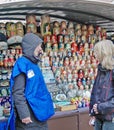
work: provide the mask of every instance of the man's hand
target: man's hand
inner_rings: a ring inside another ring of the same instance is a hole
[[[22,119],[22,123],[29,124],[27,123],[32,123],[32,121],[30,117],[29,117]]]

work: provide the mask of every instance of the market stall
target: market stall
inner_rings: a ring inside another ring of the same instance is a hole
[[[105,25],[104,22],[112,23],[111,26],[114,26],[112,22],[114,20],[113,15],[110,17],[106,14],[104,15],[99,13],[99,10],[96,14],[94,11],[96,11],[95,7],[91,9],[87,6],[92,6],[92,2],[78,1],[77,2],[71,1],[70,3],[67,1],[61,1],[62,7],[58,7],[61,5],[57,2],[47,1],[38,2],[34,1],[26,1],[24,6],[23,2],[13,3],[7,3],[7,7],[5,3],[3,3],[0,9],[1,13],[0,18],[2,20],[0,23],[0,39],[1,37],[0,46],[0,105],[0,121],[1,127],[5,127],[8,118],[10,113],[10,100],[9,81],[12,68],[17,58],[19,58],[22,54],[21,46],[20,45],[23,35],[29,32],[35,33],[43,38],[44,42],[44,54],[42,57],[42,62],[39,64],[43,73],[45,81],[50,92],[52,96],[55,108],[56,113],[48,122],[50,130],[65,129],[65,130],[69,129],[73,130],[75,129],[80,130],[85,129],[90,130],[93,128],[88,125],[89,118],[88,109],[91,92],[97,72],[97,67],[98,61],[94,58],[93,48],[96,42],[105,39],[109,38],[109,32],[113,33],[113,28]],[[101,4],[100,2],[99,6],[103,9],[108,8],[106,4]],[[87,3],[85,7],[83,7],[83,3]],[[96,3],[96,8],[101,9],[97,7],[98,3]],[[110,3],[109,7],[113,7]],[[89,11],[85,11],[88,7]],[[104,21],[103,25],[100,21]],[[64,6],[68,5],[66,9]],[[80,10],[78,7],[80,4]],[[89,12],[93,10],[93,13]]]

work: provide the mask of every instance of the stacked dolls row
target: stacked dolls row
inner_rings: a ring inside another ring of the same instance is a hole
[[[5,119],[8,115],[9,117],[10,111],[10,102],[11,104],[10,97],[10,93],[9,82],[11,74],[11,71],[14,64],[17,58],[19,58],[22,54],[21,46],[20,48],[19,45],[18,46],[14,46],[17,48],[12,48],[4,49],[0,50],[0,119]]]
[[[92,89],[97,72],[97,66],[98,62],[94,55],[94,53],[93,49],[96,42],[107,38],[107,35],[106,30],[100,27],[95,27],[92,25],[82,25],[82,24],[64,21],[58,22],[60,21],[54,21],[52,24],[50,18],[48,15],[43,15],[41,18],[41,35],[43,36],[44,42],[44,48],[45,52],[43,56],[42,57],[41,68],[47,68],[49,67],[53,73],[49,75],[47,70],[43,69],[45,79],[50,78],[50,83],[54,83],[53,76],[53,74],[57,85],[57,88],[54,92],[53,90],[55,86],[51,88],[51,91],[54,102],[58,104],[62,104],[62,103],[66,105],[66,101],[73,104],[77,104],[78,107],[85,107],[89,105],[89,101],[91,93],[91,89]]]

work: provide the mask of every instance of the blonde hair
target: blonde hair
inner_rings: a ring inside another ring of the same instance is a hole
[[[94,49],[95,54],[96,52],[97,57],[103,68],[105,68],[111,70],[114,68],[114,45],[112,41],[110,40],[103,40],[95,44]]]

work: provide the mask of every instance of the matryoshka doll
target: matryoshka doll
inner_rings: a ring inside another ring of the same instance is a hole
[[[90,86],[91,82],[91,81],[90,77],[87,77],[86,82],[86,84]]]
[[[78,30],[82,29],[81,28],[81,24],[76,24],[75,29],[75,34],[77,31]]]
[[[51,36],[50,35],[46,35],[42,38],[44,39],[44,44],[48,43],[46,42],[51,42]]]
[[[58,48],[60,52],[64,51],[64,45],[63,36],[64,35],[60,34],[57,36],[58,42]]]
[[[5,24],[4,23],[0,23],[0,32],[4,34],[6,37],[6,33]]]
[[[21,22],[17,22],[16,25],[16,34],[23,37],[24,33],[23,24]]]
[[[69,35],[64,35],[63,40],[65,45],[66,44],[70,42],[70,38]]]
[[[88,68],[85,68],[84,71],[84,78],[87,78],[89,74],[89,72]]]
[[[13,55],[10,55],[8,59],[8,64],[10,68],[13,67],[14,62],[14,58]]]
[[[84,52],[89,52],[89,44],[86,42],[84,45]]]
[[[73,83],[69,83],[68,86],[68,90],[67,94],[66,94],[68,99],[70,100],[72,98],[76,97],[77,90],[75,89]]]
[[[11,23],[10,26],[10,37],[17,35],[16,34],[16,24],[15,23]]]
[[[94,33],[94,29],[93,25],[89,25],[88,28],[88,37],[87,35],[88,39],[88,43],[91,43],[91,38]]]
[[[82,79],[82,83],[85,88],[86,85],[86,78],[84,76]]]
[[[51,34],[51,39],[52,45],[55,44],[57,44],[57,37],[54,33],[52,36]]]
[[[3,61],[4,57],[1,53],[0,55],[0,68],[3,67]]]
[[[55,53],[56,52],[58,51],[58,46],[57,37],[54,33],[52,36],[51,34],[51,37],[52,49]]]
[[[71,68],[68,67],[67,71],[67,75],[68,81],[70,79],[71,82],[72,80],[72,72]]]
[[[93,51],[94,45],[93,43],[90,43],[89,47],[91,51]]]
[[[70,43],[66,43],[65,46],[65,50],[68,51],[66,52],[71,51],[71,44]]]
[[[81,38],[81,43],[83,43],[83,44],[87,42],[87,37],[84,35],[82,35]]]
[[[63,67],[63,59],[60,59],[58,65],[59,67]]]
[[[88,69],[91,68],[91,60],[89,59],[88,58],[86,63],[88,64],[86,64]]]
[[[41,35],[43,36],[48,34],[51,35],[51,29],[50,20],[50,16],[47,14],[45,14],[41,16]]]
[[[94,34],[94,29],[93,25],[89,25],[88,28],[88,35],[90,35]]]
[[[81,68],[80,63],[80,61],[78,59],[75,63],[76,65],[76,69],[79,70]]]
[[[68,34],[71,35],[69,34],[74,34],[75,33],[74,29],[74,25],[73,22],[69,22],[68,25]]]
[[[51,48],[52,43],[51,42],[47,42],[45,46],[45,52],[49,53],[48,54],[52,51],[52,46]]]
[[[62,70],[62,74],[65,80],[66,78],[67,80],[67,72],[65,68]]]
[[[49,35],[45,35],[44,38],[45,50],[47,53],[51,52],[52,48],[51,46],[52,46],[51,40],[51,36]]]
[[[93,85],[95,81],[95,75],[94,77],[95,73],[91,78],[91,84]]]
[[[66,35],[67,33],[68,35],[67,29],[67,25],[66,21],[61,21],[60,28],[60,34]]]
[[[83,68],[85,68],[85,60],[83,58],[80,62],[80,66]]]
[[[68,66],[69,64],[69,59],[70,58],[66,57],[64,59],[64,66]]]
[[[102,40],[102,36],[101,29],[102,29],[99,25],[98,27],[97,25],[96,30],[97,41],[101,41]]]
[[[58,44],[53,44],[52,47],[53,52],[58,52]]]
[[[3,60],[3,64],[4,68],[8,68],[8,56],[6,54]]]
[[[61,72],[59,68],[57,68],[55,72],[55,75],[54,75],[56,79],[59,78],[60,78]]]
[[[63,35],[61,34],[60,33],[57,37],[58,43],[63,43]]]
[[[58,47],[60,52],[63,52],[64,50],[64,43],[59,43]]]
[[[74,68],[72,72],[73,78],[73,79],[77,80],[78,78],[78,71],[75,69]]]
[[[75,41],[71,43],[71,51],[72,53],[76,53],[78,49],[76,42]]]
[[[6,33],[8,39],[10,36],[10,24],[12,23],[8,22],[5,24],[6,28]]]
[[[70,45],[71,43],[76,41],[76,38],[74,33],[70,34]]]
[[[82,29],[82,35],[87,36],[87,25],[82,25],[81,31]]]
[[[79,77],[77,80],[77,84],[80,89],[81,84],[82,86],[82,81]]]
[[[81,68],[78,72],[78,78],[81,79],[84,77],[84,72]]]
[[[102,36],[102,40],[106,39],[107,37],[106,29],[102,28],[101,31]]]
[[[71,67],[72,69],[75,65],[75,61],[74,63],[73,57],[70,57],[69,64]]]
[[[81,40],[80,38],[82,34],[81,29],[81,25],[80,24],[76,24],[75,29],[76,41],[78,44]]]
[[[97,60],[93,57],[92,56],[91,62],[92,68],[96,69],[95,68],[97,67]]]
[[[32,32],[33,33],[37,33],[37,27],[36,16],[32,14],[30,14],[26,16],[26,32],[28,33]]]
[[[94,76],[94,72],[93,68],[90,68],[89,71],[89,75],[88,75],[90,78]]]
[[[97,38],[96,34],[92,34],[90,38],[90,42],[91,44],[95,44],[97,40]]]
[[[81,54],[84,52],[84,48],[83,43],[79,43],[78,46],[78,50],[79,54],[83,55]]]
[[[54,21],[53,26],[53,35],[57,35],[60,34],[60,23],[58,21]]]
[[[45,67],[49,67],[50,65],[49,56],[45,56],[45,60],[44,61]]]

